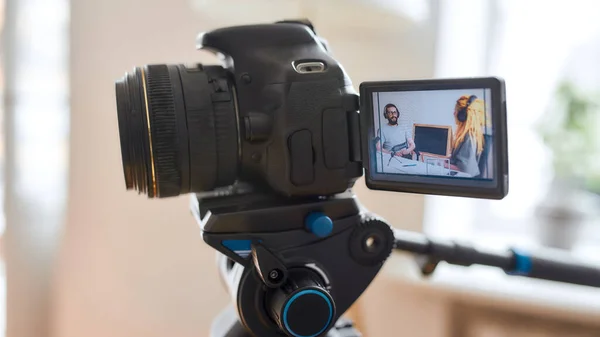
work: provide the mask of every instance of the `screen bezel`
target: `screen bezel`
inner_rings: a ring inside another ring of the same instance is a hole
[[[492,199],[503,199],[508,192],[508,165],[506,119],[506,102],[505,87],[503,79],[496,77],[482,77],[477,78],[411,80],[372,82],[364,82],[360,84],[361,155],[365,172],[365,181],[368,189],[423,194],[454,196]],[[374,167],[375,163],[371,160],[370,141],[375,138],[373,127],[375,123],[373,108],[373,93],[380,92],[436,90],[453,90],[456,89],[490,89],[492,98],[492,128],[494,136],[494,145],[492,151],[495,161],[494,177],[490,180],[463,179],[405,175],[395,175],[383,174],[375,172]]]

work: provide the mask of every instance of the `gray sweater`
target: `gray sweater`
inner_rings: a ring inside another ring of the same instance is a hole
[[[470,175],[474,177],[479,175],[480,173],[478,164],[479,158],[477,155],[477,146],[474,137],[470,136],[466,136],[463,141],[458,147],[453,150],[450,162],[459,168],[459,170]]]

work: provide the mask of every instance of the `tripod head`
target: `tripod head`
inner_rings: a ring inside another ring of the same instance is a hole
[[[319,336],[334,327],[343,313],[348,309],[370,284],[390,254],[394,244],[393,232],[387,224],[362,210],[355,196],[350,191],[328,197],[308,197],[289,199],[266,193],[235,194],[227,196],[194,198],[192,202],[193,212],[200,224],[204,241],[219,252],[219,268],[223,279],[233,297],[237,314],[242,325],[255,336],[281,336],[282,332],[291,336]]]

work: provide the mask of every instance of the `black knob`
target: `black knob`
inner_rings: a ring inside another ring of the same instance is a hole
[[[394,234],[389,225],[382,221],[375,218],[366,217],[361,222],[360,226],[356,226],[350,239],[350,256],[358,263],[367,266],[374,266],[383,263],[390,255],[393,249],[394,243]]]
[[[316,337],[325,333],[332,325],[335,314],[335,305],[333,299],[329,293],[325,288],[321,279],[316,273],[308,269],[290,269],[287,282],[282,287],[272,290],[267,301],[268,309],[271,316],[277,323],[284,333],[290,336],[297,337]]]
[[[268,139],[271,133],[272,129],[272,121],[268,114],[254,112],[250,112],[244,119],[245,127],[245,135],[247,140],[252,141],[259,141]]]

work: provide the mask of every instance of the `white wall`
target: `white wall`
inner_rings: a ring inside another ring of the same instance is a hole
[[[412,122],[418,124],[429,124],[455,127],[454,112],[456,102],[462,95],[475,95],[480,98],[488,97],[484,96],[484,89],[470,89],[466,90],[458,89],[457,90],[423,91],[389,92],[383,92],[379,93],[379,108],[375,105],[374,110],[375,120],[380,119],[382,124],[386,122],[382,114],[384,106],[389,103],[395,104],[402,114],[407,114]],[[487,99],[485,103],[489,103]]]
[[[229,2],[196,1],[194,9],[188,1],[144,0],[72,0],[71,46],[72,126],[69,211],[62,246],[54,309],[55,319],[54,334],[61,337],[130,336],[206,336],[210,321],[229,300],[217,278],[213,252],[201,240],[199,231],[188,210],[188,197],[154,200],[125,191],[121,166],[114,93],[114,81],[136,65],[160,62],[215,62],[213,56],[193,50],[196,34],[201,31],[240,21],[251,22],[254,15],[252,8],[243,10]],[[360,15],[347,6],[331,8],[308,6],[291,6],[288,1],[279,6],[271,2],[267,11],[256,9],[261,21],[307,15],[315,21],[318,32],[328,38],[336,55],[357,84],[367,79],[425,77],[432,75],[432,42],[429,27],[422,31],[408,27],[398,17],[395,25],[388,24],[385,30],[378,30],[375,18],[390,22],[391,14],[383,12],[372,14],[370,21],[355,24],[348,18]],[[361,179],[356,190],[364,204],[389,218],[393,218],[393,205],[400,200],[414,210],[413,215],[395,226],[420,229],[423,198],[419,196],[367,191]],[[333,12],[346,15],[344,20],[330,20]],[[222,16],[227,13],[244,13],[242,18]],[[214,10],[206,13],[197,12],[209,9]]]

